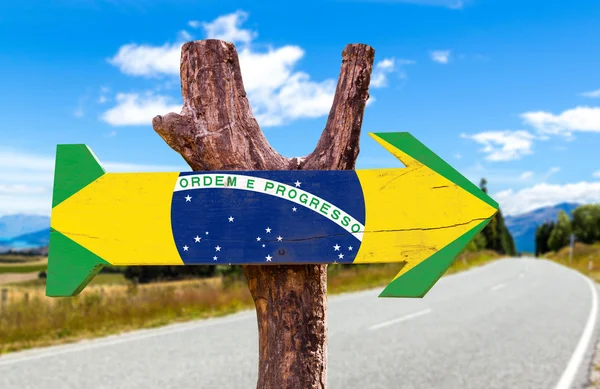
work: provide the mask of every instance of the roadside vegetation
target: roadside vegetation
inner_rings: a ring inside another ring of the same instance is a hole
[[[79,339],[107,335],[135,329],[156,327],[175,322],[223,315],[254,307],[244,279],[237,266],[221,268],[216,276],[183,280],[140,283],[138,278],[127,279],[125,274],[139,274],[136,269],[123,272],[114,269],[98,275],[79,296],[68,298],[49,298],[45,296],[45,283],[43,278],[27,282],[0,286],[0,293],[6,293],[6,301],[0,304],[0,354],[27,348],[75,341]],[[397,264],[355,265],[329,265],[328,270],[328,294],[334,294],[380,287],[390,282],[402,266]],[[501,256],[493,251],[465,251],[455,261],[446,274],[453,273],[484,264]]]
[[[564,210],[557,213],[557,222],[548,222],[539,226],[536,231],[536,256],[543,257],[573,268],[592,277],[595,281],[600,282],[600,204],[590,204],[577,207],[570,216]],[[572,234],[574,238],[572,257],[570,246]]]
[[[577,207],[569,216],[565,211],[560,211],[557,215],[556,221],[547,222],[537,227],[535,238],[536,256],[546,258],[577,270],[591,278],[596,282],[600,282],[600,204],[590,204]],[[590,374],[590,383],[587,388],[600,388],[600,343],[597,343],[593,365]],[[571,253],[571,240],[573,236],[574,243]]]
[[[574,245],[572,258],[570,261],[570,247],[563,247],[557,252],[549,252],[542,256],[545,258],[557,262],[561,264],[578,270],[594,279],[595,282],[600,282],[600,242],[592,244],[588,244],[576,242]]]

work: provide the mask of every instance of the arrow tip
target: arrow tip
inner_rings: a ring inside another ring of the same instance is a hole
[[[465,177],[408,132],[391,132],[387,133],[368,133],[373,138],[408,167],[417,163],[422,164],[459,186],[466,191],[497,210],[499,207],[498,203],[473,183]]]
[[[438,280],[450,266],[454,260],[466,246],[475,236],[481,230],[491,221],[491,216],[477,225],[418,265],[403,274],[402,270],[395,279],[383,290],[379,297],[392,297],[419,298],[424,296]]]

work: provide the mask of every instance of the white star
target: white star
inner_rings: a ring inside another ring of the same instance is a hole
[[[189,247],[186,245],[184,246],[183,247],[184,251],[188,251]]]
[[[338,256],[339,259],[343,259],[344,256],[341,252]]]
[[[259,241],[262,239],[259,237],[257,237],[256,240]]]
[[[298,210],[296,209],[298,208],[294,207],[292,208],[293,212],[296,212]]]
[[[352,251],[353,249],[352,245],[351,247],[350,245],[348,248],[349,251]]]
[[[267,246],[264,244],[262,244],[263,249],[265,247]]]
[[[280,236],[278,236],[277,239],[277,241],[282,241],[283,238]]]
[[[297,187],[300,187],[301,186],[301,182],[298,181],[298,179],[295,183],[296,188]]]
[[[216,246],[215,249],[216,251],[220,251],[221,249],[221,247],[220,246]]]
[[[270,233],[271,231],[271,230],[268,226],[266,229],[266,233]]]
[[[194,239],[196,243],[197,243],[201,241],[201,238],[197,235]]]
[[[334,247],[333,245],[334,251],[339,251],[339,250],[341,246],[340,247],[337,243]]]
[[[215,261],[219,258],[217,256],[213,256],[213,260]]]
[[[210,233],[207,231],[204,233],[207,235]]]
[[[266,258],[266,261],[271,261],[272,257],[273,256],[268,255],[264,258]]]
[[[191,198],[193,197],[189,196],[189,194],[185,197],[186,201],[187,202],[191,202]]]
[[[229,222],[233,222],[234,220],[235,219],[231,216],[228,218]]]

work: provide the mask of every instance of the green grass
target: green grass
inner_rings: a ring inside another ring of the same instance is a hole
[[[5,264],[28,263],[34,262],[47,261],[47,256],[29,255],[7,254],[0,254],[0,265]]]
[[[102,273],[95,276],[89,284],[90,285],[104,285],[127,284],[128,282],[122,273]],[[46,281],[45,279],[36,279],[36,280],[17,283],[11,285],[19,287],[45,287]]]
[[[126,284],[122,274],[100,274],[79,296],[64,298],[47,298],[43,292],[43,280],[34,281],[28,287],[12,286],[13,297],[0,311],[0,353],[41,346],[74,341],[79,339],[106,335],[134,329],[154,327],[174,322],[225,315],[254,306],[245,281],[223,283],[206,280],[183,281],[139,286]],[[402,264],[389,264],[357,265],[349,267],[334,265],[328,266],[328,294],[335,294],[385,286],[400,271]],[[483,264],[499,257],[491,252],[465,253],[457,259],[448,272],[452,273]],[[24,298],[25,292],[28,297],[26,303]]]
[[[0,263],[0,274],[5,273],[25,273],[45,271],[47,267],[47,264],[37,265],[18,265],[2,266]]]

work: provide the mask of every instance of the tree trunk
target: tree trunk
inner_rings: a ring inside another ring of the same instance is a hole
[[[287,158],[280,155],[270,146],[252,114],[243,84],[237,53],[233,44],[218,40],[204,40],[185,43],[182,48],[180,72],[184,104],[180,114],[171,113],[153,118],[153,128],[171,147],[183,157],[193,170],[332,170],[353,169],[358,155],[360,131],[374,57],[374,49],[364,44],[347,45],[342,54],[342,65],[334,100],[325,128],[314,151],[305,158]],[[243,267],[256,308],[259,333],[259,360],[258,389],[326,389],[327,336],[326,293],[327,265],[248,265]]]

